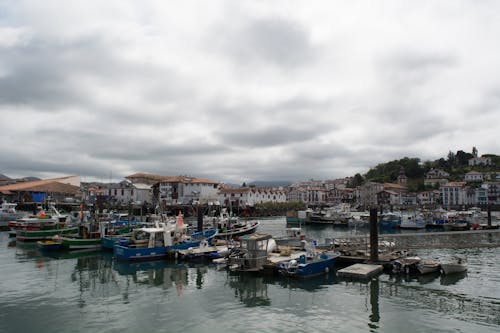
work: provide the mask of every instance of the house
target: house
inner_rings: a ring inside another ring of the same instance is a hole
[[[436,190],[432,191],[424,191],[417,194],[417,203],[421,205],[432,205],[437,204],[440,200],[440,192]]]
[[[474,157],[468,160],[468,165],[471,166],[476,166],[481,165],[488,166],[492,164],[491,158],[489,157]]]
[[[464,177],[464,180],[467,182],[482,182],[483,180],[483,175],[481,172],[475,171],[471,171],[467,173],[466,173]]]
[[[382,190],[377,193],[377,203],[380,205],[400,205],[402,202],[401,198],[401,194],[397,192],[388,190]]]
[[[445,185],[448,181],[449,173],[446,172],[440,169],[431,169],[429,172],[428,171],[424,180],[424,185],[427,186]]]

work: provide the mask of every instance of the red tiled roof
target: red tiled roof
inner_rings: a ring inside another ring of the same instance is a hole
[[[76,186],[64,183],[64,180],[74,177],[70,176],[66,177],[50,179],[24,182],[1,186],[0,187],[0,191],[30,191],[51,192],[55,192],[74,193],[78,192],[80,188]]]

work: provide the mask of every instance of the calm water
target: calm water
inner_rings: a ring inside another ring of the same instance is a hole
[[[293,281],[276,278],[233,275],[209,265],[190,265],[179,263],[153,262],[131,264],[115,262],[110,254],[97,253],[80,257],[56,258],[42,256],[33,245],[13,245],[6,232],[1,232],[0,237],[0,332],[256,332],[500,332],[500,248],[460,250],[469,260],[469,272],[444,279],[438,275],[409,280],[392,278],[387,274],[366,283],[343,281],[332,275],[306,281]],[[285,226],[284,218],[262,220],[260,231],[281,235]],[[331,237],[355,232],[327,227],[307,230],[308,234],[315,237]],[[438,250],[417,253],[424,257],[451,256],[453,251]]]

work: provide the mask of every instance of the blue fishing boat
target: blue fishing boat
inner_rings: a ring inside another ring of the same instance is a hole
[[[159,223],[154,227],[139,228],[134,230],[130,239],[120,239],[120,242],[114,244],[113,251],[115,257],[119,260],[133,261],[138,260],[153,260],[165,258],[173,251],[186,249],[199,246],[201,241],[205,240],[210,244],[217,232],[216,228],[190,234],[187,233],[187,226],[183,223],[182,218],[178,218],[176,222]]]
[[[332,271],[334,267],[335,261],[340,254],[333,254],[321,253],[314,257],[310,258],[305,255],[300,256],[298,260],[291,260],[285,263],[280,263],[278,270],[280,274],[287,276],[299,278],[308,278],[328,273]]]

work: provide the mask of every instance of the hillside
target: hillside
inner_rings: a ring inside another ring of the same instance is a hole
[[[369,170],[366,174],[362,175],[357,174],[354,177],[356,185],[369,181],[378,182],[396,182],[402,166],[408,179],[408,186],[410,191],[420,191],[425,189],[424,180],[426,173],[433,168],[444,170],[450,174],[450,180],[455,181],[463,180],[465,174],[470,171],[491,172],[491,173],[500,172],[500,156],[492,154],[483,154],[482,157],[490,157],[492,161],[492,165],[488,166],[468,166],[468,160],[474,157],[474,153],[467,153],[461,150],[455,153],[449,152],[446,158],[441,158],[434,161],[426,161],[422,163],[419,158],[414,158],[405,157],[401,159],[379,164]]]

